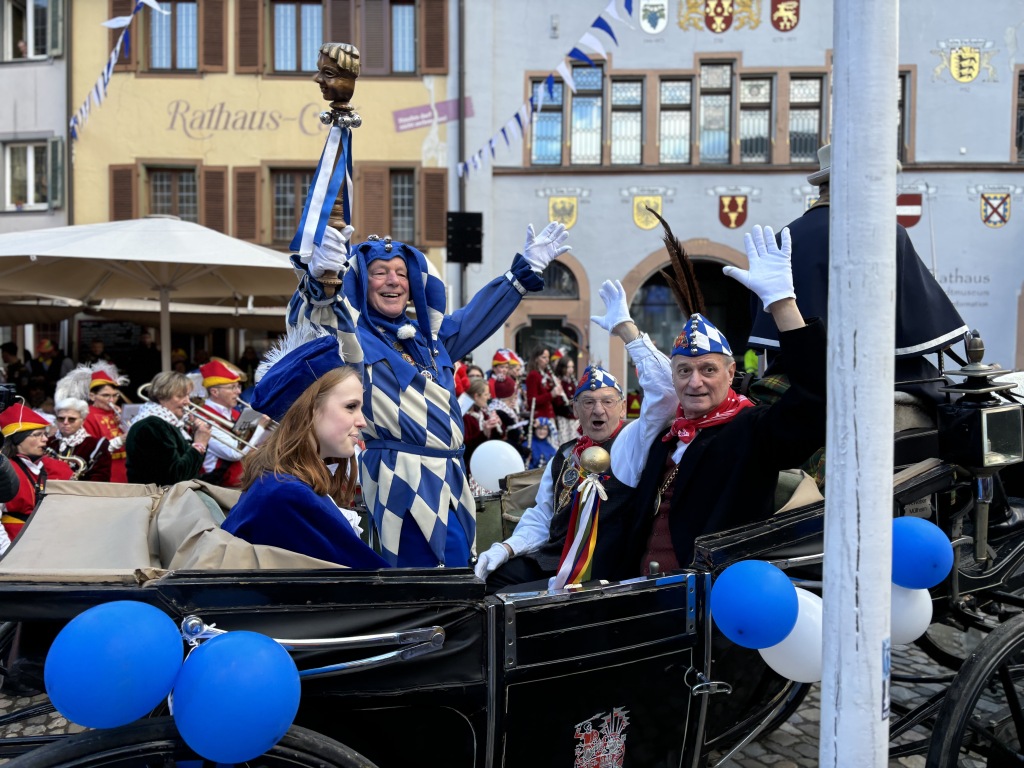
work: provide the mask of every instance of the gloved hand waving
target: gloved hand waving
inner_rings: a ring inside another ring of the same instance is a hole
[[[347,224],[341,231],[329,226],[325,228],[322,244],[315,247],[309,259],[302,259],[303,262],[308,264],[310,274],[315,278],[320,279],[328,270],[340,274],[345,271],[348,258],[347,245],[355,228]]]
[[[618,280],[612,281],[605,280],[598,292],[605,306],[605,315],[590,316],[592,321],[610,333],[620,324],[632,321],[624,289]]]
[[[503,564],[509,559],[509,552],[501,542],[493,543],[490,548],[478,556],[474,571],[476,576],[482,580],[486,580],[487,576]]]
[[[792,245],[788,228],[783,229],[781,235],[781,248],[777,245],[772,228],[755,225],[750,233],[743,236],[749,264],[749,268],[745,270],[732,266],[723,267],[723,273],[737,280],[759,297],[765,310],[774,302],[787,298],[795,298],[791,261]]]
[[[533,271],[539,274],[546,268],[549,263],[562,254],[571,250],[571,246],[563,244],[568,237],[568,233],[564,225],[554,221],[549,223],[539,235],[535,234],[532,224],[528,225],[523,255]]]

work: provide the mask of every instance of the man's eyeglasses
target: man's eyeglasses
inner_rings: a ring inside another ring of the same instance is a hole
[[[72,423],[81,419],[77,416],[72,416],[62,417],[58,416],[55,420],[61,423]]]
[[[210,389],[220,389],[228,391],[235,391],[242,392],[242,385],[235,383],[237,384],[225,385],[218,385],[207,388]]]
[[[576,402],[583,410],[588,411],[593,410],[599,402],[605,409],[612,409],[623,401],[621,398],[607,397],[598,399],[594,398],[582,398]]]

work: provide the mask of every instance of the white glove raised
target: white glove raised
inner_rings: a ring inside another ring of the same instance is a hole
[[[308,263],[310,274],[315,278],[319,279],[329,270],[340,274],[344,271],[348,256],[347,245],[355,229],[350,225],[346,225],[341,231],[329,226],[325,228],[322,244],[315,247],[308,260],[302,259],[304,263]]]
[[[772,228],[755,225],[750,233],[743,236],[749,264],[748,271],[728,265],[722,269],[724,274],[735,279],[757,295],[766,312],[772,303],[787,298],[795,298],[791,259],[792,247],[790,234],[788,228],[783,229],[781,235],[781,249],[777,246]]]
[[[509,552],[501,542],[493,543],[488,550],[478,556],[474,571],[478,579],[486,580],[487,576],[503,564],[509,559]]]
[[[539,274],[546,268],[549,263],[562,254],[571,250],[571,246],[562,244],[569,237],[565,226],[558,222],[551,221],[539,235],[535,234],[532,224],[528,225],[523,255],[533,271]]]
[[[624,289],[618,280],[612,281],[606,280],[599,290],[599,294],[605,306],[605,315],[591,316],[592,321],[610,333],[620,324],[632,321]]]

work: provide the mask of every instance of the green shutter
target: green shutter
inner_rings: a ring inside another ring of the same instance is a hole
[[[47,142],[48,203],[50,209],[63,208],[65,199],[64,152],[65,140],[61,137],[50,137]]]
[[[48,55],[54,58],[61,57],[64,52],[64,0],[48,0],[47,6],[48,22]]]

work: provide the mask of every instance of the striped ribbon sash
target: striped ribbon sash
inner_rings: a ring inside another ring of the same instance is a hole
[[[299,254],[300,258],[307,259],[312,253],[314,247],[321,244],[331,209],[344,182],[343,210],[345,221],[351,223],[351,204],[353,191],[352,170],[351,129],[346,127],[332,126],[306,198],[298,229],[290,244],[291,251]]]
[[[549,590],[562,589],[567,584],[578,584],[590,579],[594,553],[597,543],[600,502],[607,499],[607,494],[597,475],[586,475],[574,493],[574,499],[570,522],[569,531],[574,533],[571,541],[567,538],[557,573],[549,582]]]

